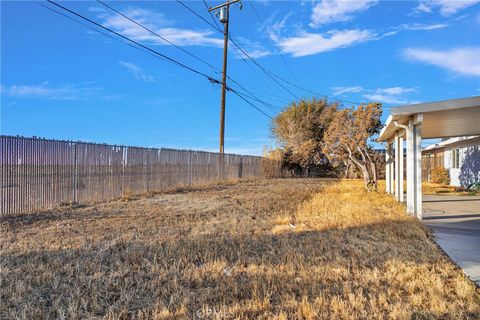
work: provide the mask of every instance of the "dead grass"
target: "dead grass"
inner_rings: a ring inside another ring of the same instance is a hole
[[[133,318],[142,319],[353,319],[379,318],[412,319],[475,319],[480,313],[479,291],[441,253],[420,223],[404,214],[404,208],[390,197],[378,194],[366,194],[358,181],[330,181],[310,179],[284,179],[231,184],[185,191],[180,193],[158,194],[130,201],[117,201],[80,208],[63,208],[59,211],[2,220],[1,253],[1,295],[0,318],[117,319]]]
[[[423,182],[422,185],[422,190],[424,194],[431,194],[436,195],[434,194],[441,195],[439,194],[454,195],[476,195],[480,194],[477,192],[473,192],[467,191],[461,187],[459,187],[434,183],[427,182]]]

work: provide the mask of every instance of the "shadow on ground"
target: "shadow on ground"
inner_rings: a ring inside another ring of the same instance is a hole
[[[388,221],[384,223],[359,227],[322,231],[289,232],[275,235],[225,236],[205,235],[171,241],[154,242],[144,239],[95,244],[86,242],[81,249],[47,250],[27,253],[2,254],[2,318],[25,315],[31,318],[83,318],[87,317],[140,318],[170,318],[198,318],[198,310],[214,310],[224,317],[263,318],[268,319],[283,312],[294,318],[302,318],[310,312],[320,317],[330,317],[341,314],[345,317],[362,318],[371,317],[380,318],[408,315],[414,318],[476,318],[478,314],[472,298],[458,297],[459,293],[443,290],[444,286],[458,281],[451,273],[452,265],[441,255],[417,221]]]

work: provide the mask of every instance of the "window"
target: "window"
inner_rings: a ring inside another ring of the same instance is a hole
[[[458,169],[460,166],[460,150],[458,149],[453,149],[451,155],[452,153],[451,162],[451,167],[455,169]]]

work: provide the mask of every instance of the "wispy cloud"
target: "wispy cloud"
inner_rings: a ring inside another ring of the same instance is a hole
[[[295,24],[287,26],[287,21],[290,16],[290,14],[277,21],[273,22],[274,15],[267,22],[270,37],[280,49],[282,53],[290,54],[294,57],[302,57],[349,47],[369,41],[378,40],[407,31],[429,31],[447,28],[451,24],[443,23],[407,23],[392,27],[386,30],[376,30],[356,28],[354,29],[332,30],[324,32],[309,32],[304,28]],[[349,13],[365,9],[376,4],[378,1],[360,1],[356,2],[339,0],[340,1],[332,1],[323,1],[314,6],[314,10],[323,6],[330,6],[337,9],[330,11],[332,15],[326,15],[329,11],[327,10],[321,23],[348,20],[350,17]]]
[[[405,87],[397,86],[393,87],[370,89],[366,89],[360,86],[350,86],[348,87],[332,87],[331,89],[333,92],[332,96],[342,95],[355,93],[357,94],[361,94],[361,96],[369,101],[373,101],[390,104],[409,104],[418,102],[409,98],[410,94],[417,92],[417,88]]]
[[[404,24],[400,26],[401,31],[402,30],[407,30],[415,31],[419,30],[428,31],[446,28],[450,26],[449,24],[443,23],[434,23],[430,24],[416,23],[412,23],[410,24]]]
[[[364,93],[363,97],[371,101],[380,102],[390,104],[410,104],[418,102],[407,98],[405,96],[417,90],[415,88],[395,87],[391,87],[389,88],[378,88],[368,93]]]
[[[145,82],[154,82],[155,80],[153,76],[145,73],[142,68],[132,63],[123,61],[119,61],[119,64],[126,68],[129,72],[133,74],[136,79],[141,80]]]
[[[274,21],[276,15],[275,13],[273,14],[266,20],[265,25],[265,29],[270,37],[275,42],[279,40],[279,36],[283,31],[287,24],[287,22],[290,17],[290,16],[294,13],[290,12],[281,19],[276,21]]]
[[[99,11],[99,18],[103,19],[102,24],[136,41],[153,45],[170,45],[172,43],[178,46],[203,46],[223,48],[224,41],[221,35],[211,30],[198,30],[182,28],[178,28],[174,26],[174,21],[165,18],[163,14],[154,11],[133,7],[123,10],[125,14],[148,28],[157,34],[156,35],[144,29],[132,22],[119,15],[112,15]],[[244,50],[250,57],[257,58],[268,56],[272,53],[259,43],[242,38],[240,38],[240,42]],[[230,46],[230,49],[235,52],[237,58],[243,55],[235,46]],[[162,40],[163,38],[169,41]],[[159,34],[162,38],[158,37]]]
[[[431,23],[427,24],[423,23],[407,23],[409,24],[404,24],[390,28],[389,31],[384,31],[379,38],[380,39],[385,37],[392,36],[404,31],[431,31],[445,28],[450,27],[450,24],[442,23]]]
[[[332,96],[336,96],[348,93],[359,93],[364,91],[364,88],[360,86],[351,86],[349,87],[333,87],[331,88],[333,92]]]
[[[336,22],[346,21],[352,18],[352,14],[358,12],[364,11],[378,3],[378,0],[358,0],[354,1],[338,0],[322,0],[313,7],[310,26],[315,28],[323,24],[326,24]]]
[[[247,39],[249,38],[239,37],[234,38],[235,43],[238,43],[241,48],[245,51],[243,52],[236,47],[236,45],[231,45],[229,48],[235,53],[235,57],[238,58],[248,59],[245,53],[250,57],[255,58],[260,58],[268,56],[272,54],[272,51],[266,48],[258,42]]]
[[[449,16],[453,15],[466,8],[474,5],[480,3],[480,0],[420,0],[418,6],[414,10],[414,14],[429,13],[434,12],[432,11],[437,10],[444,16]]]
[[[350,30],[333,30],[323,34],[303,32],[296,36],[283,38],[278,40],[277,44],[284,53],[288,53],[295,57],[300,57],[331,51],[336,49],[343,48],[375,39],[377,35],[369,30],[352,29]]]
[[[445,28],[451,25],[442,23],[435,23],[427,24],[419,23],[403,24],[399,26],[393,27],[388,31],[382,31],[376,32],[372,30],[362,29],[338,30],[334,30],[323,33],[312,33],[301,30],[294,36],[287,37],[282,37],[279,33],[283,31],[284,25],[284,20],[276,27],[277,32],[271,31],[271,37],[275,42],[282,52],[290,54],[294,57],[301,57],[321,53],[352,46],[369,41],[380,40],[386,37],[395,35],[400,32],[409,31],[430,31]]]
[[[48,82],[43,82],[42,84],[36,85],[1,85],[0,88],[1,94],[8,97],[23,98],[40,98],[54,100],[87,100],[88,98],[98,94],[103,91],[103,87],[93,86],[94,82],[88,82],[76,84],[56,85],[57,86],[52,85]]]
[[[403,51],[404,57],[410,60],[421,62],[443,68],[459,75],[472,76],[480,76],[480,47],[467,47],[463,48],[456,48],[445,51],[422,48],[408,48]]]
[[[377,89],[376,92],[381,94],[394,95],[400,95],[408,93],[414,92],[417,90],[414,88],[408,88],[397,86],[398,87],[381,88]]]
[[[197,30],[181,28],[177,28],[173,26],[173,21],[166,19],[163,14],[149,10],[138,8],[131,7],[122,11],[124,14],[132,18],[174,44],[181,46],[204,46],[223,47],[223,38],[214,36],[214,32],[209,30]],[[157,45],[169,45],[169,43],[121,16],[101,13],[97,16],[103,20],[101,24],[137,41]]]
[[[401,97],[394,96],[383,94],[368,94],[364,95],[364,97],[371,101],[373,101],[390,104],[412,104],[417,103],[417,101],[413,101],[401,98]]]

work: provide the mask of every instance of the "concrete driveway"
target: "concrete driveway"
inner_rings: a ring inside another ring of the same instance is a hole
[[[423,195],[423,222],[434,231],[438,243],[442,248],[464,271],[479,287],[480,285],[480,196],[453,196]]]

